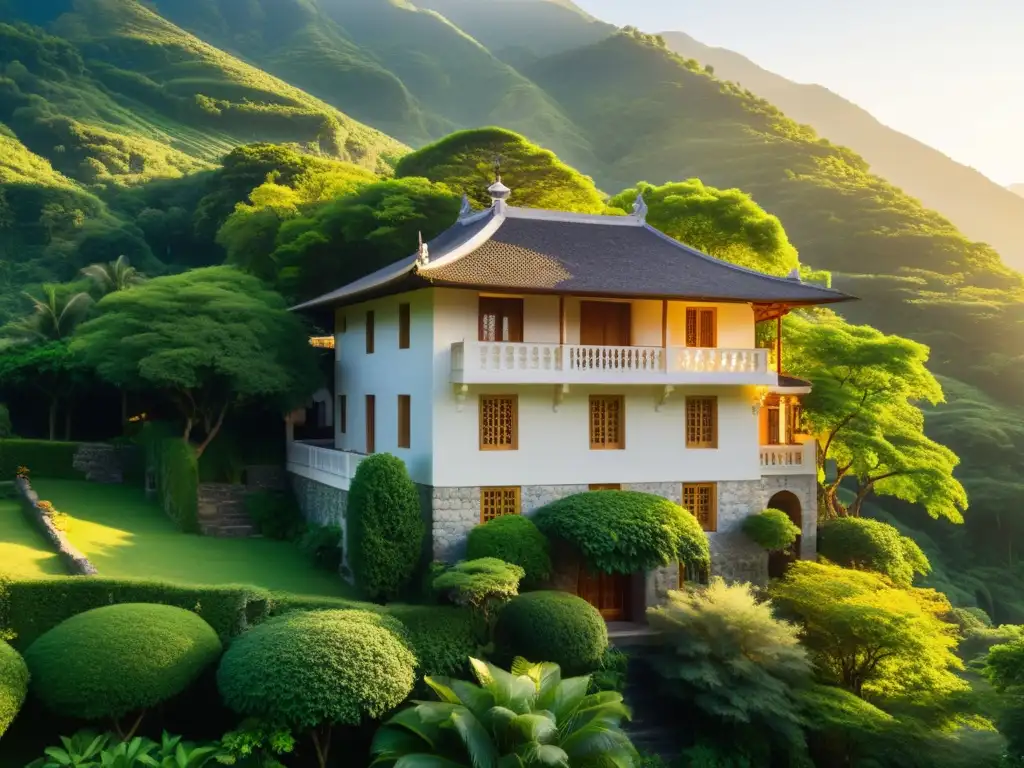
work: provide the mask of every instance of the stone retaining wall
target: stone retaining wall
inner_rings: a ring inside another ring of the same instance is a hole
[[[125,469],[128,462],[138,459],[139,448],[132,446],[120,446],[104,443],[83,443],[78,446],[73,457],[73,468],[83,473],[87,481],[108,484],[119,484],[123,482]]]
[[[24,513],[29,521],[50,543],[62,560],[70,574],[87,576],[97,574],[97,570],[85,556],[71,544],[63,531],[57,529],[49,515],[45,514],[38,506],[39,498],[37,494],[31,487],[29,481],[23,478],[15,478],[15,488]]]
[[[255,532],[254,527],[245,507],[245,498],[249,489],[244,485],[221,483],[203,483],[198,486],[197,499],[197,516],[201,532],[205,535],[225,537],[249,537]]]

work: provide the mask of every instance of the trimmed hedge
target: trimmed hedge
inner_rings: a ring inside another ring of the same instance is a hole
[[[567,675],[587,674],[599,668],[608,645],[607,626],[597,609],[578,596],[558,591],[538,591],[523,594],[511,600],[499,615],[495,629],[495,641],[498,659],[507,665],[518,655],[534,662],[552,662],[558,664]]]
[[[179,585],[156,581],[142,581],[96,577],[59,577],[34,580],[14,580],[0,583],[0,637],[8,630],[16,635],[12,642],[18,649],[24,649],[40,636],[69,618],[98,607],[124,603],[153,603],[177,607],[193,611],[210,625],[223,641],[237,635],[249,626],[263,620],[269,613],[271,601],[270,592],[255,587],[240,585],[208,587]]]
[[[216,680],[226,706],[241,715],[259,717],[303,731],[326,724],[359,725],[365,717],[378,718],[403,702],[415,683],[415,658],[407,645],[404,626],[394,618],[370,611],[320,611],[290,614],[272,619],[237,638],[223,656]]]
[[[0,738],[4,734],[17,715],[24,701],[27,692],[29,681],[29,671],[24,661],[18,652],[4,641],[0,639]]]
[[[156,441],[152,446],[158,498],[166,514],[176,522],[181,531],[188,533],[200,533],[198,517],[198,486],[199,482],[198,461],[194,448],[182,438],[166,438]]]
[[[742,527],[744,533],[756,544],[769,552],[786,551],[794,544],[801,533],[800,528],[793,523],[788,514],[780,510],[768,508],[760,513],[748,516],[743,522]]]
[[[32,678],[31,689],[49,709],[59,714],[90,720],[121,717],[129,713],[146,709],[168,700],[188,688],[206,668],[216,662],[222,651],[221,643],[212,627],[191,611],[164,605],[127,603],[94,609],[68,619],[38,638],[24,653]]]
[[[927,575],[932,570],[929,561],[915,541],[903,535],[892,525],[876,520],[864,518],[840,517],[826,522],[819,526],[817,546],[819,555],[833,563],[844,567],[871,570],[885,575],[898,585],[905,587],[911,586],[916,575]]]
[[[73,459],[81,443],[39,440],[17,439],[0,439],[0,478],[11,480],[20,466],[28,467],[33,477],[59,479],[84,479],[84,473],[74,468]]]
[[[473,528],[468,535],[466,560],[494,558],[522,567],[525,572],[522,587],[523,591],[537,588],[549,580],[552,570],[547,539],[530,518],[522,515],[503,515]]]
[[[374,454],[361,462],[352,481],[348,496],[346,516],[348,557],[357,584],[372,599],[394,600],[407,588],[421,560],[425,529],[418,492],[402,460],[390,454]]]
[[[572,495],[546,505],[537,511],[533,519],[540,531],[550,538],[563,540],[574,547],[592,569],[612,573],[629,574],[648,571],[677,561],[691,566],[710,567],[710,551],[707,537],[694,517],[682,507],[660,496],[634,491],[594,491]]]

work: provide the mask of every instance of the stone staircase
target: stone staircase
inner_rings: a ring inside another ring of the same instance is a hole
[[[204,483],[199,485],[198,494],[198,518],[201,532],[205,535],[219,537],[249,537],[255,535],[255,528],[245,508],[245,497],[249,489],[243,485],[216,483]]]

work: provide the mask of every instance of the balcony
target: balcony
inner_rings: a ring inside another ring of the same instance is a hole
[[[762,475],[792,475],[817,474],[817,465],[816,444],[813,439],[803,444],[787,445],[774,445],[762,446],[760,450],[760,466]]]
[[[593,346],[538,343],[478,342],[456,342],[451,347],[451,382],[459,384],[647,384],[774,385],[778,377],[768,368],[768,350],[679,347]]]
[[[338,450],[322,445],[296,441],[288,444],[287,461],[287,471],[347,491],[359,465],[366,456],[362,454]]]

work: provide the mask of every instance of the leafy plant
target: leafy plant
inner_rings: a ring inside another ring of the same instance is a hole
[[[615,691],[623,694],[626,686],[629,656],[619,649],[610,645],[605,651],[597,668],[591,676],[591,685],[590,692],[595,693],[601,691]]]
[[[17,715],[26,697],[29,681],[29,671],[20,654],[0,637],[0,738],[4,734]],[[0,584],[0,590],[4,585]]]
[[[299,539],[298,546],[312,561],[316,567],[334,572],[338,571],[343,558],[341,539],[342,531],[340,527],[336,525],[321,526],[317,525],[310,525]]]
[[[774,509],[766,509],[760,513],[747,517],[743,523],[743,532],[759,546],[771,552],[780,551],[787,551],[795,543],[801,532],[799,527],[793,523],[788,514],[780,510]]]
[[[475,658],[470,661],[478,684],[441,677],[425,679],[439,700],[434,702],[418,701],[390,718],[378,731],[372,744],[373,766],[422,765],[472,766],[491,765],[534,767],[563,765],[578,768],[631,764],[637,752],[620,725],[631,716],[619,693],[607,692],[588,695],[589,677],[562,678],[558,665],[549,663],[535,664],[516,658],[511,673]]]
[[[236,730],[226,733],[221,740],[221,745],[225,751],[237,760],[254,759],[257,768],[283,768],[283,764],[277,760],[277,756],[293,753],[296,741],[289,728],[282,726],[277,726],[259,718],[246,718]]]
[[[290,493],[266,491],[257,491],[247,495],[245,499],[246,512],[262,535],[277,540],[289,540],[298,539],[305,532],[306,524],[296,501]]]
[[[437,591],[447,594],[456,605],[469,608],[479,618],[481,641],[489,643],[494,613],[518,594],[518,586],[524,574],[524,569],[494,558],[483,558],[460,562],[435,578],[434,587]]]
[[[111,734],[97,734],[84,729],[69,737],[60,737],[62,747],[50,747],[44,750],[45,757],[32,762],[27,768],[202,768],[215,760],[230,759],[230,755],[217,744],[202,746],[183,741],[181,736],[173,736],[164,731],[159,743],[143,737],[135,737],[121,742]]]
[[[913,539],[903,535],[893,526],[876,520],[864,518],[840,518],[827,521],[819,527],[818,546],[819,554],[832,562],[845,567],[871,570],[885,575],[901,586],[910,587],[916,575],[926,575],[931,572],[930,562]]]
[[[536,658],[548,658],[570,673],[587,673],[597,669],[608,646],[607,626],[597,609],[581,598],[565,592],[555,591],[537,591],[520,595],[512,599],[498,616],[494,632],[497,658],[511,660],[518,656],[530,655]]]
[[[524,569],[524,575],[521,587],[525,590],[538,588],[550,578],[551,564],[548,541],[530,517],[522,515],[502,515],[475,527],[470,531],[467,541],[467,559],[494,558],[516,565]]]

